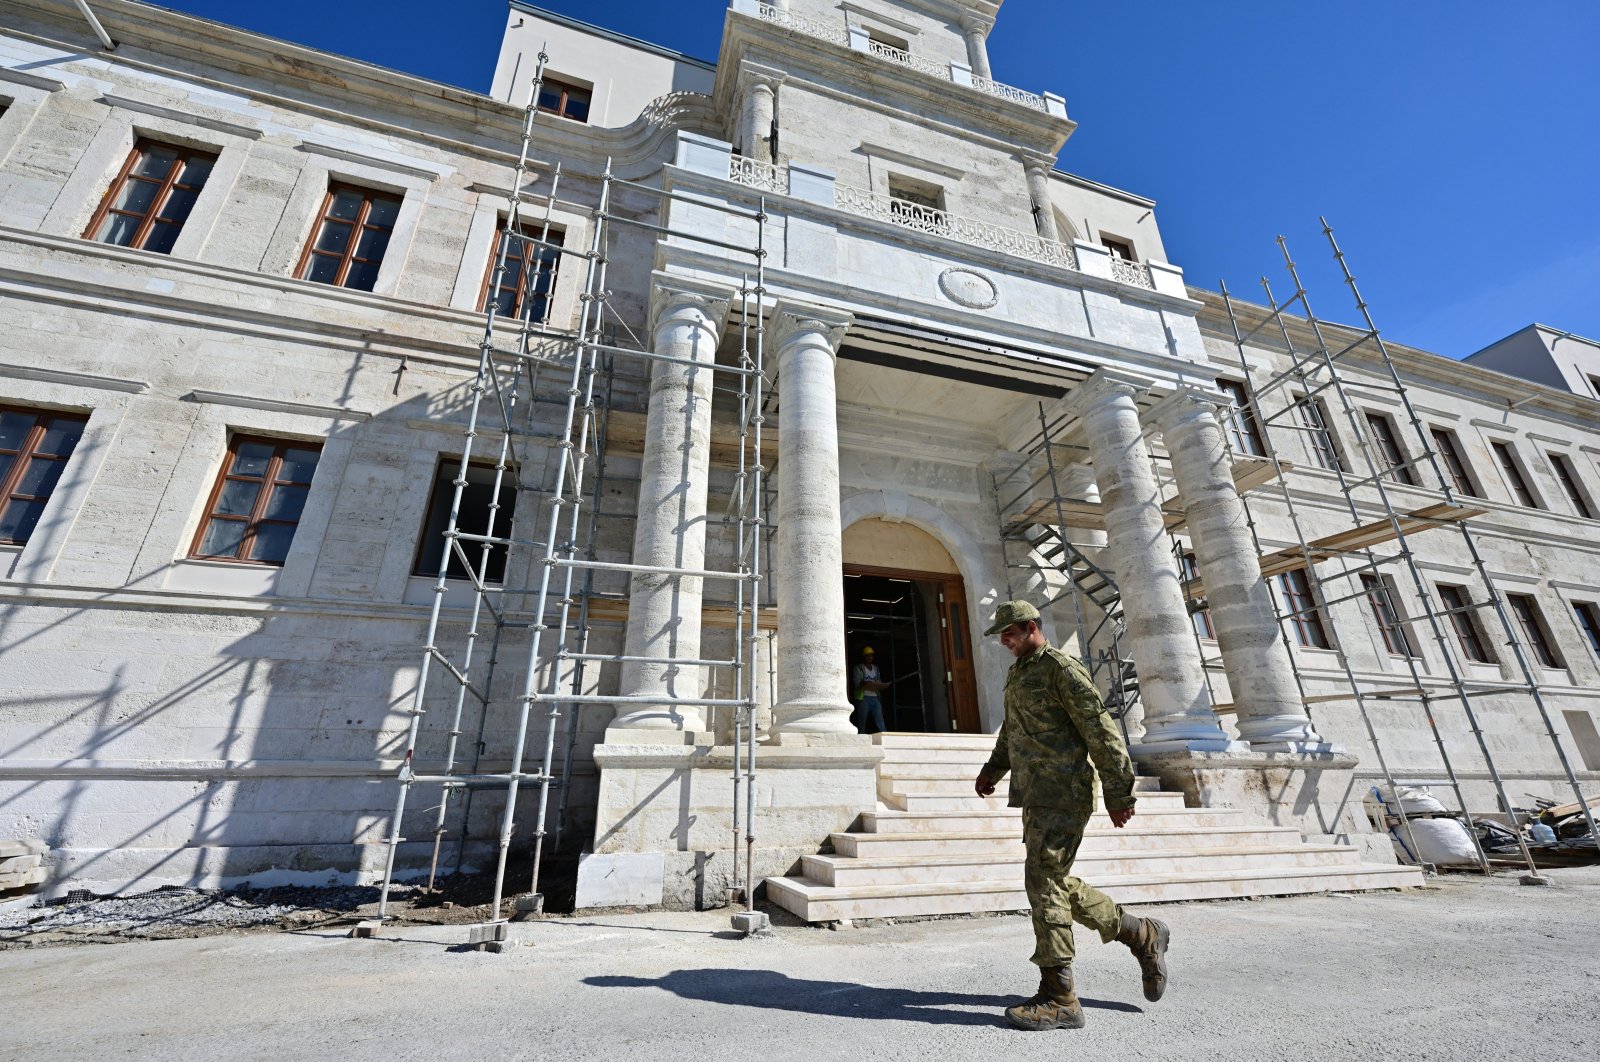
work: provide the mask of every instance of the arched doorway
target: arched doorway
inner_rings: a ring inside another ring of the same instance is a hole
[[[912,524],[866,518],[844,529],[843,546],[847,651],[855,664],[865,647],[872,645],[888,688],[882,693],[887,730],[904,732],[981,732],[965,586],[955,561],[937,540]]]

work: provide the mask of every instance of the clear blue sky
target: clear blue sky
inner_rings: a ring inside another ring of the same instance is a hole
[[[1288,235],[1320,316],[1354,321],[1354,307],[1332,267],[1316,218],[1325,213],[1336,229],[1381,328],[1393,339],[1459,358],[1535,320],[1600,339],[1600,4],[1587,0],[1335,0],[1223,0],[1214,4],[1184,0],[1006,0],[990,46],[997,79],[1063,95],[1080,127],[1061,155],[1062,168],[1154,198],[1169,256],[1195,284],[1215,288],[1220,277],[1244,297],[1260,299],[1259,277],[1267,272],[1281,298],[1287,285],[1273,237]],[[167,6],[472,89],[487,89],[506,9],[502,0],[242,3],[238,0],[165,0]],[[546,8],[708,59],[716,58],[725,0],[547,0]]]

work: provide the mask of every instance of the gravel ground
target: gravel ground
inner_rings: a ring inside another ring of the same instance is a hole
[[[1078,981],[1090,1026],[1081,1032],[1021,1033],[1004,1025],[999,1011],[1034,988],[1029,922],[1021,916],[879,925],[834,931],[783,923],[766,939],[743,939],[729,930],[726,912],[581,915],[513,925],[511,945],[500,955],[469,951],[462,926],[405,926],[374,940],[351,940],[333,927],[134,943],[118,947],[39,947],[0,953],[7,1005],[0,1026],[0,1059],[520,1059],[845,1059],[1095,1058],[1181,1060],[1585,1058],[1600,1044],[1600,869],[1555,870],[1555,888],[1519,887],[1515,875],[1446,878],[1420,891],[1145,907],[1173,925],[1171,988],[1158,1005],[1142,1000],[1136,966],[1125,950],[1079,937]]]

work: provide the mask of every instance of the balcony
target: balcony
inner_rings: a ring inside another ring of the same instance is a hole
[[[824,22],[753,0],[735,0],[731,9],[793,33],[871,55],[883,61],[914,70],[944,82],[967,88],[1056,117],[1066,118],[1065,99],[1052,94],[1037,94],[975,75],[967,65],[954,61],[942,61],[916,55],[871,39],[864,29],[840,23]]]

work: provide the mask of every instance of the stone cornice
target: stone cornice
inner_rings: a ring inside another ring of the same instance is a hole
[[[771,312],[772,321],[770,341],[772,350],[779,351],[799,336],[810,334],[817,335],[824,339],[835,355],[855,316],[845,310],[809,303],[780,299]]]
[[[653,337],[664,316],[681,308],[696,309],[710,321],[720,335],[737,292],[725,284],[689,277],[658,273],[652,277],[649,334]]]

